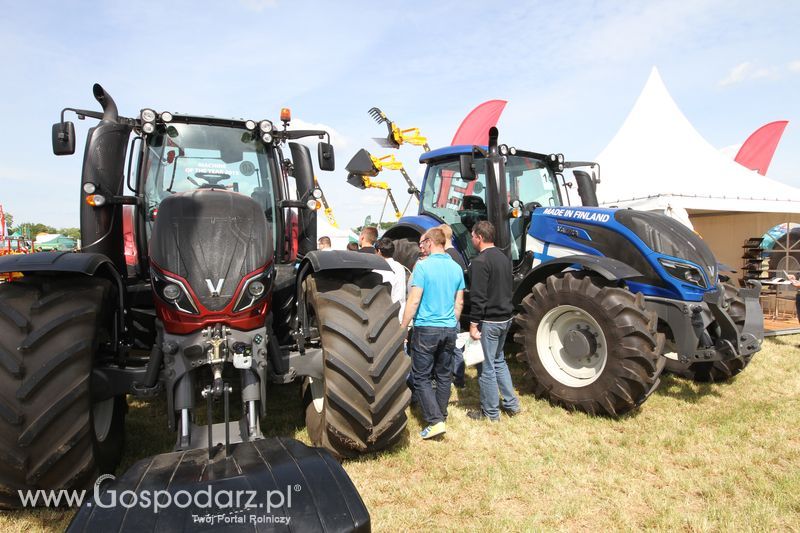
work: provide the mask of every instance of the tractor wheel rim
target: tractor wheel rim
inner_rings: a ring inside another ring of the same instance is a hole
[[[561,305],[547,312],[541,321],[537,331],[536,342],[540,361],[548,373],[559,382],[570,387],[583,387],[595,382],[602,374],[608,359],[608,349],[605,337],[599,323],[586,311],[575,306]]]
[[[114,397],[94,403],[92,406],[92,418],[95,435],[97,442],[104,442],[108,435],[112,425],[115,403]]]
[[[323,381],[319,380],[315,380],[309,376],[308,379],[309,385],[312,398],[312,403],[316,412],[321,415],[324,405],[324,385]]]

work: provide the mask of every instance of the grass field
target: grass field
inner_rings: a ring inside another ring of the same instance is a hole
[[[391,451],[344,464],[370,511],[374,531],[433,530],[527,531],[532,530],[630,530],[649,529],[703,531],[800,531],[800,380],[798,376],[800,335],[766,339],[764,348],[742,374],[728,384],[702,385],[664,375],[660,389],[635,413],[618,420],[595,418],[554,408],[532,397],[521,365],[512,364],[513,381],[520,392],[524,414],[492,425],[467,419],[466,410],[478,406],[478,390],[473,369],[466,390],[452,405],[445,439],[422,442],[417,435],[422,427],[416,413],[411,413],[407,438]],[[173,437],[166,429],[164,403],[133,403],[127,422],[128,441],[123,469],[139,458],[172,449]],[[298,386],[273,387],[268,416],[261,424],[270,435],[288,435],[306,442]],[[36,510],[0,514],[0,530],[7,533],[64,530],[72,515],[72,510]]]

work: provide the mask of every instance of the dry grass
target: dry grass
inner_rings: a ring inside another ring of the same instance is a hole
[[[509,531],[540,530],[635,530],[644,529],[704,531],[800,531],[800,382],[798,372],[800,335],[767,339],[764,349],[740,377],[727,384],[701,385],[665,375],[660,388],[636,414],[617,420],[593,418],[555,408],[530,396],[522,366],[512,365],[515,385],[520,389],[524,414],[494,425],[468,420],[465,410],[478,406],[477,385],[473,370],[466,390],[451,408],[445,439],[422,442],[417,436],[422,425],[412,413],[407,439],[394,450],[344,464],[370,510],[375,531],[423,529]],[[162,403],[133,405],[128,420],[128,445],[123,469],[139,458],[170,449],[174,437],[165,430],[165,410]],[[297,386],[272,387],[271,405],[264,425],[272,435],[290,435],[306,442]],[[67,525],[73,511],[41,510],[0,514],[0,531],[59,531]]]

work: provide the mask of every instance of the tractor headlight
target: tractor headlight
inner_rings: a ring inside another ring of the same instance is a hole
[[[245,126],[247,130],[253,130],[256,128],[256,124],[255,121],[251,120],[247,120],[245,123]]]
[[[508,155],[509,151],[508,146],[504,144],[501,144],[498,148],[501,155]]]
[[[271,133],[263,133],[261,139],[262,137],[262,141],[267,144],[271,143],[273,141],[273,137]]]
[[[143,124],[142,129],[144,133],[149,134],[153,133],[155,130],[155,124],[151,122],[147,122]]]
[[[509,149],[509,153],[512,155],[516,155],[517,151],[515,147],[510,147]]]
[[[88,182],[83,184],[83,191],[87,194],[94,194],[96,191],[96,186],[94,183]]]
[[[669,274],[680,281],[689,283],[702,288],[706,288],[706,284],[705,279],[700,269],[692,265],[678,262],[666,259],[660,258],[659,262]]]
[[[271,132],[273,128],[273,125],[271,121],[267,120],[262,120],[259,124],[259,128],[263,133]]]
[[[175,309],[182,312],[195,315],[199,314],[199,310],[192,299],[186,287],[182,282],[163,273],[154,268],[150,270],[154,293],[164,302]]]
[[[260,281],[253,281],[248,287],[248,291],[250,295],[257,298],[264,294],[265,288],[264,284]]]
[[[264,272],[256,275],[246,280],[242,289],[234,306],[233,311],[235,313],[241,312],[254,307],[261,302],[267,296],[271,282],[271,266]]]
[[[156,113],[154,110],[150,109],[143,109],[141,112],[140,117],[143,122],[154,122],[156,118]]]
[[[322,193],[321,189],[317,188],[314,188],[311,193],[313,198],[318,199],[319,199],[322,197]]]
[[[177,300],[181,295],[181,290],[179,286],[171,283],[164,286],[162,293],[165,298],[169,300]]]
[[[165,123],[170,122],[173,120],[173,115],[169,112],[162,112],[160,116],[161,120]]]

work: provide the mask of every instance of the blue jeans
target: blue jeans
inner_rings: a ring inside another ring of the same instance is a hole
[[[514,391],[509,369],[505,360],[503,348],[506,337],[511,324],[511,320],[503,322],[481,322],[481,336],[480,340],[484,355],[484,361],[476,366],[479,380],[481,410],[485,417],[495,420],[499,418],[500,396],[502,394],[502,409],[512,412],[520,410],[519,400]]]
[[[447,407],[450,395],[453,369],[453,353],[455,348],[456,328],[415,326],[410,347],[410,351],[412,359],[412,379],[415,395],[420,404],[425,422],[430,425],[444,421],[447,417]],[[435,392],[432,383],[432,377],[436,382]]]

